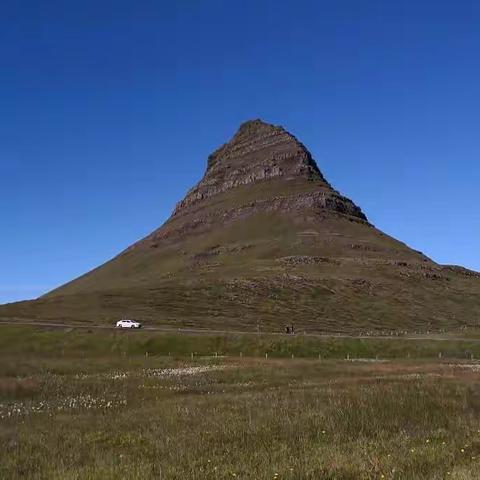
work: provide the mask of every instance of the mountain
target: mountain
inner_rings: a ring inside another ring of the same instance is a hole
[[[442,266],[375,228],[360,208],[333,188],[324,177],[306,147],[284,129],[258,120],[243,123],[232,139],[209,156],[205,175],[177,206],[165,224],[100,267],[34,301],[21,302],[0,307],[0,316],[99,323],[111,322],[125,315],[160,324],[242,330],[281,330],[286,323],[295,323],[297,330],[341,332],[430,331],[449,330],[476,323],[480,317],[480,274],[456,266]]]

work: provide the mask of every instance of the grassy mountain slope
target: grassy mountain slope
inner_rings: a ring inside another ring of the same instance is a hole
[[[281,128],[255,121],[243,125],[233,139],[210,157],[206,175],[178,206],[171,218],[160,228],[107,263],[35,301],[21,302],[0,307],[0,316],[68,320],[97,323],[110,322],[125,315],[163,324],[248,330],[281,330],[285,323],[294,323],[299,330],[348,332],[448,330],[475,324],[480,318],[480,275],[457,267],[443,267],[373,227],[358,207],[334,190],[325,180],[303,145]]]

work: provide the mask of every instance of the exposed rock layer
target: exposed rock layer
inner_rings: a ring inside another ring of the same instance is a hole
[[[201,181],[187,193],[186,197],[178,203],[169,222],[132,247],[168,239],[176,239],[187,234],[214,227],[219,218],[224,223],[258,213],[291,212],[313,210],[319,213],[326,210],[351,217],[360,221],[367,222],[367,218],[357,205],[333,189],[323,176],[308,150],[291,134],[281,127],[268,124],[258,119],[243,123],[232,139],[209,156],[205,174]],[[262,184],[268,185],[276,181],[282,187],[274,191],[260,192],[256,197],[245,203],[240,201],[230,208],[226,208],[222,203],[216,208],[210,208],[216,198],[233,190],[242,188],[247,191],[254,185],[261,188]],[[289,192],[289,182],[298,184],[303,181],[307,188],[293,194]]]
[[[318,193],[305,196],[303,202],[314,203],[319,206],[367,219],[360,210],[349,200],[341,196],[331,188],[321,173],[308,151],[296,138],[281,127],[267,124],[259,120],[244,122],[230,142],[226,144],[209,156],[207,170],[203,178],[176,207],[174,216],[180,214],[189,207],[201,201],[237,187],[276,178],[287,180],[302,178],[308,181],[317,182],[323,191]],[[303,205],[293,205],[292,208],[299,208]]]
[[[230,142],[226,144],[209,156],[207,170],[203,179],[187,195],[177,206],[174,215],[195,203],[236,187],[278,177],[289,179],[300,177],[310,180],[320,181],[328,185],[310,154],[303,145],[281,127],[270,125],[258,120],[252,120],[244,123]]]

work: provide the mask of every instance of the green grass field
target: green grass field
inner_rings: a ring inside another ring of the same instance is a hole
[[[94,332],[1,326],[0,337],[0,478],[11,479],[403,479],[480,479],[480,364],[469,358],[477,344],[452,341],[363,340],[268,337],[174,336],[148,332]]]

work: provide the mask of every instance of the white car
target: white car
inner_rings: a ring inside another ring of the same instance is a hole
[[[138,329],[142,327],[141,323],[138,322],[133,320],[124,319],[117,322],[116,325],[117,328],[133,328]]]

